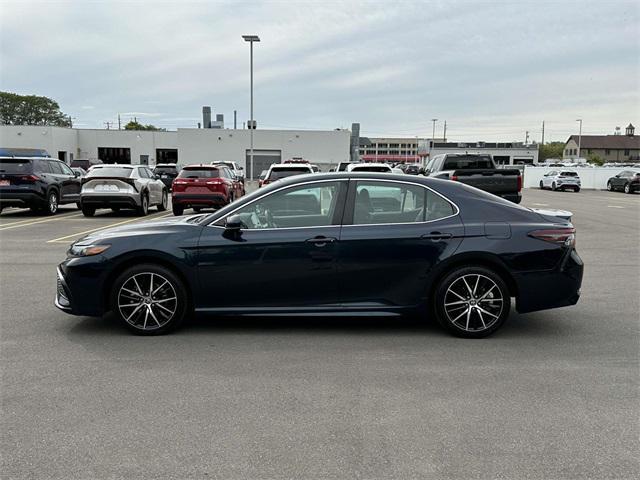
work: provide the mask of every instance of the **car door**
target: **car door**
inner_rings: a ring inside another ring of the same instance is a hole
[[[60,190],[60,203],[75,201],[78,196],[77,192],[75,189],[76,179],[72,171],[70,175],[64,171],[62,162],[55,160],[49,160],[49,164],[55,183]]]
[[[455,205],[434,191],[421,184],[391,180],[364,180],[351,181],[340,240],[340,249],[338,267],[342,295],[340,299],[346,308],[356,309],[361,306],[390,307],[416,305],[424,301],[427,281],[431,271],[437,264],[454,253],[463,238],[464,228]]]
[[[162,200],[162,194],[164,187],[164,185],[160,179],[154,174],[152,170],[147,167],[144,168],[149,178],[149,182],[150,188],[153,192],[153,204],[160,204]]]
[[[78,201],[79,199],[81,188],[81,178],[67,165],[61,162],[60,161],[60,165],[64,173],[68,179],[67,181],[69,190],[68,199]]]
[[[336,306],[339,293],[336,271],[336,263],[340,233],[340,224],[346,193],[347,180],[327,180],[286,187],[273,191],[242,206],[203,229],[199,244],[198,261],[199,290],[195,304],[202,305],[204,310],[231,309],[266,311],[289,311],[321,306]],[[223,227],[230,214],[243,222],[239,232],[230,232]]]
[[[149,206],[151,206],[157,202],[155,192],[151,183],[152,181],[151,176],[147,172],[146,167],[139,167],[135,170],[137,170],[138,177],[138,181],[141,185],[141,190],[147,190],[149,197]]]

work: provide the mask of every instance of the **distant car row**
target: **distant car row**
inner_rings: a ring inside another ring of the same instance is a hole
[[[41,157],[0,157],[0,211],[6,207],[29,208],[34,211],[52,215],[58,211],[59,205],[74,203],[88,217],[93,216],[97,209],[108,208],[115,212],[125,209],[132,209],[142,216],[146,215],[151,207],[157,207],[158,211],[165,211],[168,206],[169,191],[172,191],[173,214],[180,216],[187,207],[199,211],[203,208],[220,208],[245,194],[244,177],[233,172],[243,170],[233,162],[218,162],[213,164],[189,165],[178,171],[175,165],[158,165],[154,171],[143,165],[103,164],[92,164],[87,171],[80,167],[71,167],[56,159]]]

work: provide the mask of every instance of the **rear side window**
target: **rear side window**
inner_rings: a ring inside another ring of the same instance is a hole
[[[62,167],[59,162],[53,161],[49,161],[49,165],[52,172],[52,173],[57,174],[63,174],[65,173],[62,168]]]
[[[218,169],[184,169],[178,174],[178,178],[219,178],[220,175]]]
[[[93,168],[88,172],[87,177],[89,178],[112,177],[129,178],[133,172],[133,168],[109,167],[102,168]]]
[[[459,156],[455,156],[447,157],[444,163],[442,170],[451,170],[474,169],[491,169],[494,167],[489,156],[485,156],[461,155]]]
[[[311,169],[308,167],[301,167],[299,168],[276,168],[272,169],[269,176],[269,180],[276,180],[286,178],[292,176],[311,173]]]
[[[33,169],[33,165],[31,160],[19,159],[6,159],[2,158],[4,159],[0,159],[0,173],[13,174],[27,174],[32,173]]]

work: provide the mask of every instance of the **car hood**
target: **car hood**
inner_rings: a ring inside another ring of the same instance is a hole
[[[208,214],[199,214],[197,215],[183,216],[144,222],[139,222],[105,229],[94,232],[76,241],[75,244],[81,245],[94,243],[99,241],[113,238],[146,235],[156,235],[169,234],[190,227],[199,228],[198,219]]]

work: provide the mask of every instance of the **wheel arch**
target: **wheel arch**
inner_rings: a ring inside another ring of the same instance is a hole
[[[111,270],[105,279],[103,286],[102,300],[105,312],[110,310],[110,299],[112,292],[113,285],[118,277],[128,268],[143,264],[151,264],[163,267],[175,274],[184,284],[187,295],[187,302],[189,310],[193,308],[193,281],[164,254],[159,252],[150,250],[151,251],[138,252],[134,255],[130,255],[120,259]]]
[[[502,260],[497,255],[485,252],[466,252],[454,256],[441,263],[431,277],[431,280],[427,286],[427,300],[431,300],[441,280],[451,271],[459,267],[478,266],[487,268],[493,271],[503,279],[509,290],[509,296],[518,298],[519,292],[517,283]]]

